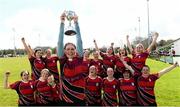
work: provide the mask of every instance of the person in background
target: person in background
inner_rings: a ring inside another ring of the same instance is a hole
[[[106,77],[105,76],[105,70],[103,66],[103,60],[101,59],[99,59],[99,52],[97,51],[93,51],[93,59],[91,59],[90,64],[90,65],[94,65],[97,69],[97,75],[101,77],[102,78]]]
[[[10,72],[8,71],[6,72],[5,73],[4,88],[6,89],[10,89],[8,88],[15,90],[16,90],[17,93],[19,98],[18,101],[18,106],[33,106],[35,105],[34,92],[34,84],[33,86],[34,82],[31,80],[29,80],[29,72],[27,71],[23,71],[20,73],[21,79],[20,81],[15,81],[17,82],[11,83],[9,86],[8,79],[10,75]]]
[[[155,46],[157,38],[158,38],[159,34],[157,32],[153,32],[152,34],[153,38],[152,42],[147,49],[144,49],[144,47],[141,43],[137,44],[134,50],[133,50],[132,46],[131,46],[129,41],[129,37],[128,35],[126,36],[127,44],[128,47],[132,55],[131,64],[132,67],[135,71],[135,73],[140,73],[141,75],[141,72],[140,72],[145,64],[146,60],[149,55],[149,54],[151,51],[153,47],[154,46]]]
[[[114,73],[114,70],[113,69],[109,67],[107,70],[107,77],[103,79],[102,87],[103,91],[103,95],[102,104],[104,106],[117,106],[118,104],[117,100],[118,98],[117,94],[118,88],[118,80],[113,77]]]
[[[35,49],[35,51],[32,50],[26,43],[24,38],[21,38],[21,40],[28,55],[28,57],[31,67],[32,72],[31,76],[32,80],[36,80],[39,79],[42,69],[46,68],[45,67],[45,63],[43,62],[42,51],[40,48]]]
[[[88,76],[89,70],[91,59],[88,57],[90,57],[90,53],[89,50],[85,50],[83,53],[83,61],[81,65],[82,71],[84,71],[84,75],[85,77]]]
[[[98,51],[103,60],[103,66],[106,72],[107,70],[107,68],[110,67],[114,69],[115,63],[115,57],[113,47],[114,43],[111,43],[111,46],[107,49],[106,53],[101,52],[98,47],[96,40],[92,41],[94,42],[96,51]],[[107,73],[105,73],[104,77],[108,76],[107,75]]]
[[[122,48],[120,48],[117,57],[116,55],[115,64],[115,69],[114,76],[116,79],[123,78],[123,72],[124,72],[126,68],[120,59],[121,58],[126,62],[129,64],[130,64],[131,58],[127,56],[127,52],[125,48],[120,49]]]
[[[51,49],[47,49],[46,52],[46,54],[44,58],[45,66],[50,72],[54,77],[56,83],[59,83],[59,75],[57,63],[59,60],[58,56],[54,55],[52,55],[52,50]]]
[[[86,99],[85,97],[86,105],[89,106],[99,106],[103,105],[100,103],[102,103],[101,96],[102,83],[102,79],[101,77],[97,75],[97,68],[93,65],[91,65],[89,69],[89,73],[88,77],[85,78],[85,93]]]

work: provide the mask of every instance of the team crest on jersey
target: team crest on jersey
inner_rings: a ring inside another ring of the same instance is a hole
[[[31,82],[30,81],[30,86],[33,90],[33,86]]]
[[[133,87],[134,85],[134,83],[130,83],[132,84]]]
[[[113,86],[114,90],[116,87],[114,84]]]
[[[138,57],[139,58],[141,58],[140,54]]]
[[[99,86],[99,83],[96,83],[96,86]]]
[[[55,63],[55,60],[53,60],[53,63]]]
[[[110,60],[111,63],[113,60]]]

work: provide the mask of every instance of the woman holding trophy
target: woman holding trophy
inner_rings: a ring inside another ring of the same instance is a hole
[[[61,19],[60,30],[57,49],[58,51],[58,55],[60,58],[60,74],[61,72],[60,81],[60,97],[62,101],[61,104],[67,106],[76,106],[74,105],[84,106],[85,104],[84,98],[85,98],[84,90],[85,84],[85,80],[84,82],[85,77],[84,75],[85,71],[82,70],[83,54],[83,50],[81,36],[79,27],[78,22],[78,16],[72,11],[67,11],[63,13],[60,18]],[[69,26],[68,30],[67,32],[66,30],[65,34],[71,36],[75,34],[76,34],[77,44],[77,49],[74,43],[66,43],[65,46],[63,42],[64,38],[64,34],[65,18],[67,18],[70,23]],[[72,28],[71,24],[71,20],[73,20],[75,25],[75,32],[73,29],[69,29],[70,28]]]

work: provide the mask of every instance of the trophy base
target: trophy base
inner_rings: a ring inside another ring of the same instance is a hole
[[[67,30],[65,33],[65,35],[70,36],[76,35],[76,32],[73,30]]]

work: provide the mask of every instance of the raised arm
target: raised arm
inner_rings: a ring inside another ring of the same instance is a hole
[[[30,51],[30,53],[34,54],[34,50],[32,49],[30,45],[28,45],[28,47]]]
[[[113,53],[111,54],[115,55],[114,48],[114,43],[112,42],[110,47],[112,48]]]
[[[134,76],[134,71],[130,65],[129,66],[125,60],[124,62],[124,60],[121,56],[120,59],[126,68],[130,70],[130,71]]]
[[[8,77],[9,79],[10,72],[8,71],[6,71],[4,77],[4,88],[7,89],[9,88]]]
[[[160,71],[159,72],[159,76],[158,74],[159,78],[163,75],[172,70],[179,65],[178,64],[176,61],[176,63]]]
[[[24,38],[25,37],[21,38],[21,40],[27,53],[29,58],[32,56],[34,56],[34,55],[29,48],[26,43]]]
[[[126,36],[127,45],[131,53],[132,53],[133,49],[130,43],[129,39],[129,35]]]
[[[152,42],[147,49],[147,50],[149,53],[152,49],[154,45],[155,46],[157,38],[158,38],[159,34],[156,32],[155,31],[152,35],[153,37],[153,41]]]
[[[63,52],[64,48],[63,50],[64,42],[63,44],[64,36],[64,27],[65,19],[66,15],[65,17],[65,13],[64,11],[60,17],[61,22],[60,25],[60,29],[58,41],[57,49],[57,53],[58,57],[62,57],[63,56]]]
[[[79,26],[78,21],[78,16],[75,14],[74,18],[73,18],[75,26],[76,33],[77,31],[76,38],[77,42],[76,43],[78,55],[79,54],[82,58],[83,54],[83,45],[81,35]]]
[[[95,47],[96,51],[100,52],[100,51],[97,44],[96,40],[94,38],[94,42],[93,40]]]

